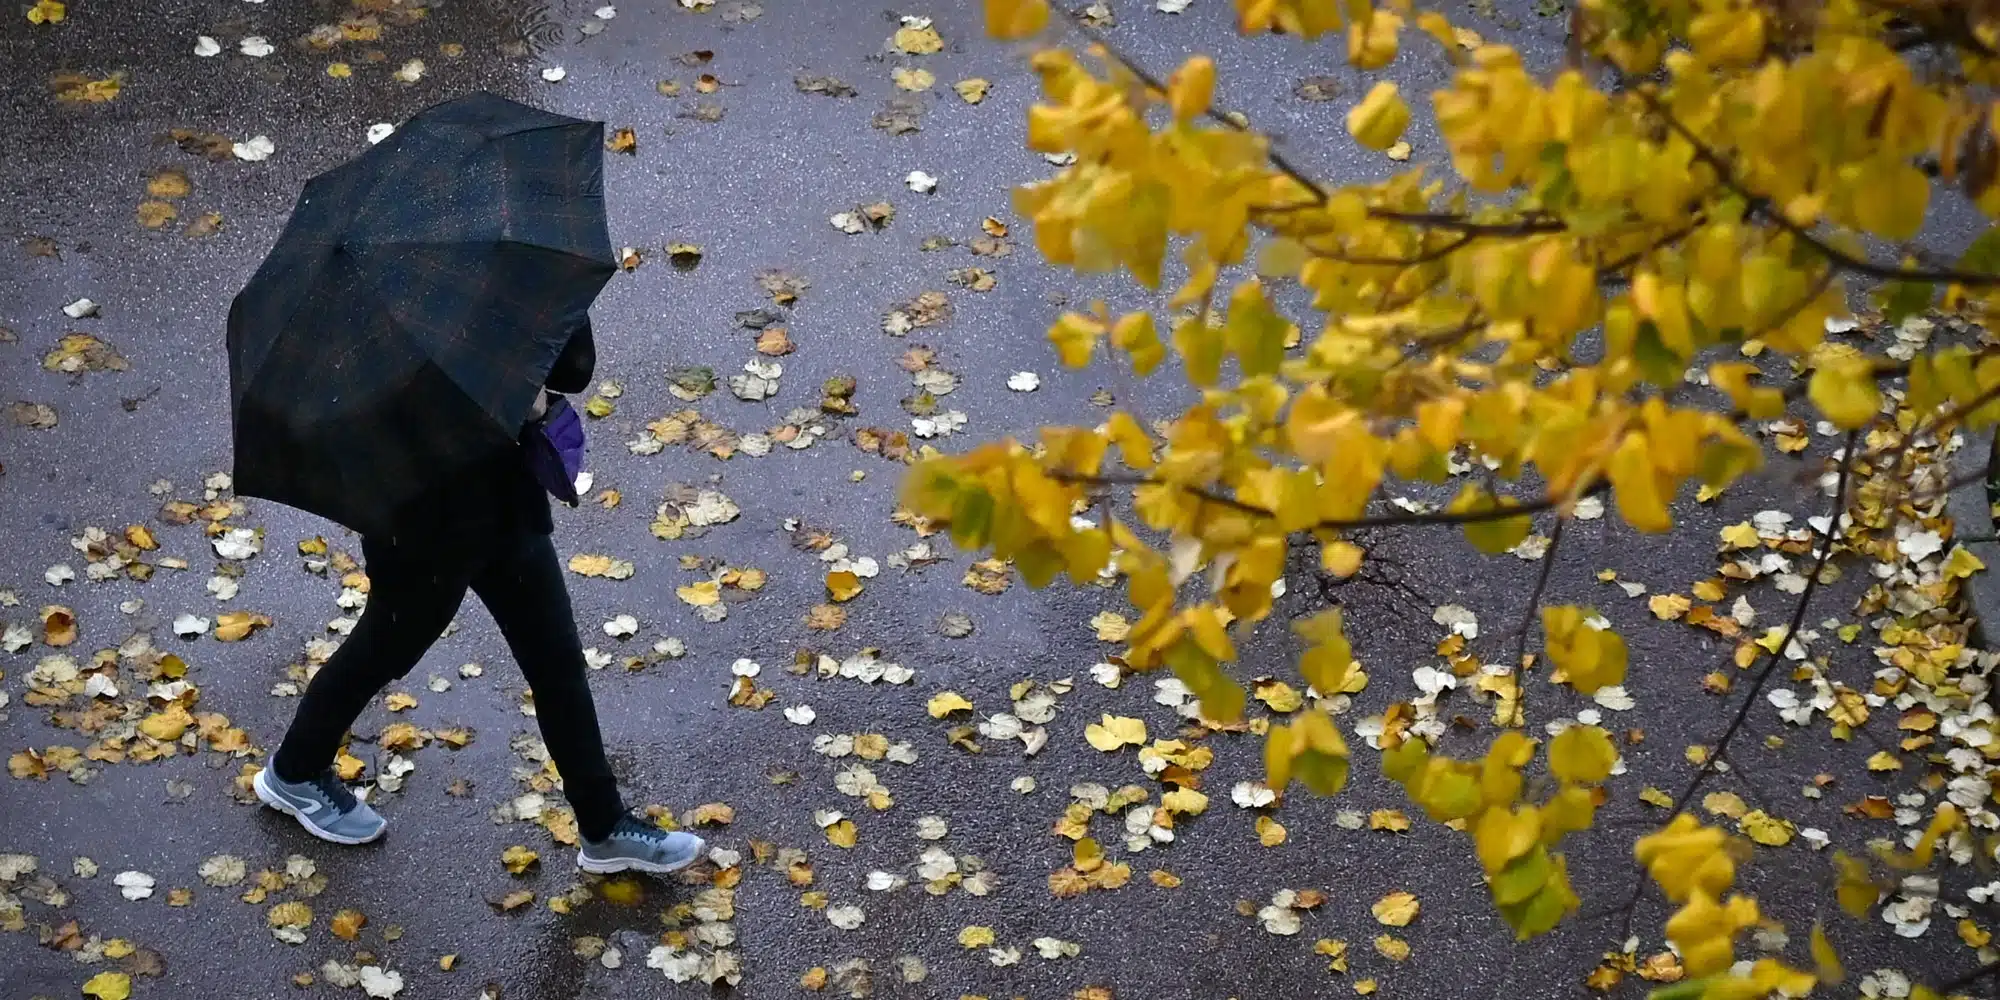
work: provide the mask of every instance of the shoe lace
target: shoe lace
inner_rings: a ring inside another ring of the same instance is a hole
[[[671,832],[662,830],[651,824],[641,822],[629,815],[621,818],[613,831],[615,835],[641,840],[659,847],[666,847],[670,841]]]
[[[329,769],[311,778],[308,783],[323,794],[340,811],[344,813],[358,806],[358,800],[352,791]]]

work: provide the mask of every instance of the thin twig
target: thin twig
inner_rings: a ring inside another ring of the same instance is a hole
[[[1812,526],[1814,534],[1822,544],[1781,640],[1763,659],[1762,665],[1729,724],[1716,741],[1702,764],[1673,802],[1668,815],[1678,815],[1715,769],[1715,765],[1723,756],[1730,742],[1742,728],[1761,691],[1785,656],[1802,625],[1810,602],[1818,587],[1822,573],[1831,556],[1841,517],[1845,514],[1848,483],[1854,462],[1858,431],[1849,431],[1845,439],[1839,472],[1826,530]],[[1618,936],[1621,940],[1629,934],[1631,917],[1645,886],[1645,879],[1638,879],[1627,902],[1600,914],[1624,913],[1624,923]]]
[[[1960,989],[1971,985],[2000,971],[2000,961],[1994,961],[1976,968],[1949,982],[1935,988],[1940,995],[1948,996]]]
[[[1514,659],[1514,669],[1521,669],[1525,664],[1528,635],[1534,624],[1536,613],[1552,572],[1568,518],[1559,516],[1551,532],[1549,544],[1542,557],[1543,563],[1516,632],[1516,645]]]
[[[1781,641],[1765,655],[1764,661],[1736,713],[1711,750],[1706,764],[1699,768],[1686,787],[1675,799],[1673,813],[1680,812],[1710,774],[1714,773],[1713,762],[1722,756],[1729,743],[1744,724],[1763,687],[1774,673],[1803,624],[1809,604],[1818,587],[1821,575],[1833,552],[1840,519],[1846,510],[1847,489],[1853,464],[1858,431],[1849,431],[1846,437],[1834,497],[1830,507],[1828,525],[1824,531],[1813,525],[1813,531],[1822,544]]]
[[[1546,497],[1507,506],[1460,512],[1402,512],[1350,519],[1326,519],[1304,530],[1360,530],[1374,528],[1416,526],[1464,526],[1527,516],[1606,491],[1610,488],[1610,481],[1601,479],[1572,497]],[[1045,474],[1059,482],[1094,487],[1142,487],[1155,486],[1175,488],[1208,502],[1257,517],[1274,518],[1278,515],[1269,509],[1218,493],[1205,487],[1174,483],[1149,477],[1113,473],[1089,475],[1061,470],[1045,470]]]

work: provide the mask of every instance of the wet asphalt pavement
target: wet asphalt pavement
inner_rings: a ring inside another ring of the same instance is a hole
[[[155,519],[164,499],[203,502],[203,480],[230,467],[223,315],[276,235],[302,181],[363,149],[365,129],[477,87],[635,132],[636,152],[606,154],[613,245],[639,248],[644,262],[613,279],[594,312],[602,379],[622,387],[611,415],[591,423],[595,485],[623,502],[556,512],[559,549],[632,561],[630,580],[570,578],[585,641],[620,661],[677,636],[687,654],[593,676],[611,755],[634,805],[732,805],[734,821],[704,830],[713,846],[744,855],[733,926],[744,997],[797,996],[801,974],[864,958],[877,996],[1063,996],[1099,984],[1124,997],[1340,996],[1371,977],[1386,997],[1570,996],[1616,931],[1597,920],[1517,948],[1489,905],[1467,841],[1419,818],[1407,834],[1343,828],[1338,812],[1408,807],[1360,747],[1350,790],[1330,801],[1299,794],[1274,812],[1290,839],[1266,849],[1228,789],[1262,774],[1255,737],[1215,736],[1209,810],[1130,862],[1132,885],[1056,900],[1045,880],[1069,860],[1069,842],[1049,832],[1076,781],[1156,788],[1131,754],[1090,750],[1082,729],[1104,712],[1142,716],[1157,736],[1174,726],[1146,676],[1109,691],[1089,668],[1115,650],[1085,624],[1098,610],[1125,611],[1114,591],[969,590],[965,553],[910,571],[888,561],[919,538],[891,520],[900,467],[853,445],[857,427],[912,428],[898,401],[918,391],[898,360],[919,344],[960,381],[941,406],[967,416],[944,450],[1049,423],[1098,421],[1100,389],[1154,417],[1168,412],[1174,393],[1104,366],[1064,372],[1040,334],[1067,301],[1140,302],[1122,282],[1042,266],[1007,190],[1053,169],[1021,143],[1034,82],[1017,53],[984,39],[972,0],[892,10],[841,0],[724,0],[697,13],[673,3],[525,8],[494,0],[433,6],[207,2],[126,5],[76,0],[60,25],[6,24],[0,57],[10,154],[0,166],[0,327],[0,404],[47,403],[54,427],[0,426],[0,587],[19,596],[0,622],[27,625],[49,603],[75,610],[79,661],[140,631],[185,660],[203,712],[222,712],[260,748],[276,745],[295,700],[270,693],[342,611],[338,576],[307,573],[295,546],[314,535],[358,556],[356,539],[317,519],[251,498],[228,524],[265,532],[228,601],[207,590],[219,560],[199,528]],[[666,909],[702,887],[646,882],[637,906],[592,899],[562,915],[545,905],[577,883],[569,853],[538,826],[494,818],[519,793],[522,686],[489,619],[473,602],[403,686],[419,704],[396,715],[372,707],[357,731],[369,741],[394,722],[474,731],[465,749],[418,749],[400,791],[374,793],[393,829],[380,845],[336,849],[231,795],[243,757],[206,750],[158,762],[90,764],[86,781],[0,779],[0,853],[31,854],[69,899],[26,901],[26,931],[0,935],[0,998],[73,997],[92,974],[133,960],[84,961],[37,938],[63,922],[158,953],[160,968],[135,980],[135,997],[360,995],[324,981],[328,959],[398,971],[406,998],[473,998],[493,984],[510,1000],[703,994],[644,965]],[[1653,618],[1592,578],[1602,568],[1673,590],[1711,573],[1716,529],[1771,506],[1816,515],[1822,502],[1778,475],[1687,512],[1688,532],[1644,545],[1609,519],[1572,528],[1548,597],[1603,604],[1634,643],[1633,709],[1606,724],[1646,729],[1604,815],[1628,824],[1569,846],[1586,912],[1625,898],[1637,789],[1683,781],[1682,749],[1720,729],[1722,705],[1694,686],[1730,649],[1710,634]],[[1123,0],[1109,37],[1161,73],[1193,50],[1217,52],[1224,101],[1284,138],[1296,161],[1325,177],[1379,176],[1394,165],[1348,142],[1340,121],[1366,87],[1327,44],[1235,39],[1221,0],[1199,0],[1179,17]],[[1433,606],[1457,602],[1480,614],[1487,656],[1504,656],[1539,563],[1475,559],[1456,536],[1384,540],[1400,587],[1350,582],[1325,592],[1348,606],[1359,655],[1375,677],[1356,714],[1410,695],[1407,670],[1434,661]],[[1818,730],[1791,732],[1781,752],[1757,744],[1778,722],[1759,711],[1736,756],[1750,780],[1717,783],[1847,844],[1884,831],[1845,819],[1839,805],[1889,788]],[[831,420],[817,444],[721,459],[676,443],[644,456],[624,446],[662,416],[688,407],[742,435],[781,426],[836,376],[853,376],[858,415]],[[952,745],[925,700],[956,689],[984,715],[1007,710],[1009,686],[1070,677],[1039,754],[990,738],[976,755]],[[203,882],[197,868],[215,854],[240,856],[254,873],[303,854],[325,878],[303,945],[276,940],[261,906]],[[1797,843],[1758,854],[1742,881],[1792,926],[1795,961],[1813,916],[1833,919],[1826,858]],[[724,385],[695,403],[669,394],[668,371],[709,365],[723,382],[759,356],[737,313],[774,309],[794,342],[772,399],[742,402]],[[187,568],[136,581],[45,583],[49,566],[85,567],[72,537],[144,523]],[[827,564],[794,544],[788,522],[823,531],[881,566],[832,632],[807,627]],[[25,700],[28,674],[52,649],[0,653],[0,753],[86,742]],[[870,762],[895,804],[879,812],[834,786],[848,764],[813,752],[815,735],[874,732],[912,745],[917,763]],[[1973,964],[1943,921],[1923,940],[1897,941],[1881,923],[1845,925],[1854,965],[1931,972]],[[742,513],[694,538],[659,540],[647,528],[663,495],[682,486],[723,491]],[[676,596],[702,558],[767,572],[770,582],[711,623]],[[1252,630],[1246,674],[1291,675],[1284,622],[1325,599],[1303,566],[1274,618]],[[787,673],[801,649],[844,659],[868,647],[915,672],[904,686]],[[805,850],[828,903],[863,907],[859,929],[837,929],[776,866],[753,861],[756,843]],[[926,894],[912,867],[933,844],[998,876],[989,894]],[[1370,903],[1398,888],[1422,900],[1404,963],[1376,954]],[[1289,887],[1329,893],[1295,936],[1270,935],[1238,907]],[[72,329],[98,336],[128,360],[128,371],[44,371],[41,357]],[[1561,26],[1522,9],[1516,29],[1468,15],[1467,24],[1547,62],[1560,50]],[[267,614],[273,623],[241,643],[175,636],[175,618],[235,610]],[[315,52],[294,43],[317,25],[375,10],[381,38]],[[272,142],[269,159],[209,158],[173,142],[172,128]],[[946,294],[950,318],[889,337],[883,314],[930,289]],[[903,13],[933,17],[944,50],[914,57],[887,49]],[[126,75],[108,104],[58,102],[50,77]],[[775,699],[758,711],[729,704],[732,662],[754,659]],[[881,232],[841,233],[828,217],[886,199],[896,215]],[[1535,686],[1528,702],[1536,724],[1591,706],[1567,691]],[[1395,73],[1412,94],[1444,80],[1443,60],[1405,55]],[[1025,955],[1006,966],[957,940],[974,924]],[[852,850],[829,845],[813,814],[840,809],[860,830]],[[972,253],[987,215],[1011,227],[1007,256]],[[756,280],[772,270],[810,283],[785,309]],[[1660,903],[1650,896],[1634,921],[1646,955],[1659,949]],[[1320,937],[1349,942],[1351,971],[1335,975],[1312,949]],[[124,900],[112,876],[131,869],[156,877],[152,898]],[[189,194],[151,200],[146,186],[163,168],[185,172]],[[541,866],[515,878],[499,858],[514,843],[541,851]],[[895,66],[929,69],[937,85],[908,95],[890,81]],[[369,918],[353,942],[329,934],[329,918],[348,907]],[[134,215],[143,201],[168,200],[178,217],[150,231]],[[1839,774],[1838,794],[1807,801],[1796,790],[1822,770]],[[947,272],[977,266],[998,280],[988,292],[950,284]],[[1030,942],[1043,935],[1081,944],[1078,956],[1044,960]],[[799,77],[837,77],[855,96],[802,92]],[[1092,831],[1119,857],[1120,823],[1100,815]],[[869,891],[875,869],[910,877],[905,889]],[[968,77],[992,83],[976,106],[952,91]],[[674,267],[668,243],[699,245],[698,265]],[[1851,585],[1827,597],[1813,620],[1846,611]],[[507,913],[489,903],[520,888],[538,898]],[[921,128],[900,135],[872,124],[914,114]],[[963,639],[939,631],[952,611],[974,623]],[[904,186],[913,169],[939,178],[928,196]],[[62,306],[87,296],[100,315],[70,320]],[[917,837],[922,816],[945,819],[942,841]],[[219,233],[190,237],[186,225],[219,212]],[[601,628],[622,613],[639,623],[626,640]],[[352,748],[376,776],[385,760],[364,740]],[[414,84],[390,75],[416,57],[425,69]],[[1040,375],[1031,394],[1007,387],[1017,371]],[[908,983],[901,957],[920,958],[928,977]],[[1789,599],[1765,592],[1756,607],[1776,617]],[[269,38],[270,56],[241,54],[250,35]],[[1436,144],[1422,124],[1412,135],[1421,160]],[[197,35],[218,39],[220,55],[195,56]],[[804,704],[817,716],[801,726],[780,713]],[[612,969],[584,937],[623,955]],[[1330,101],[1294,94],[1309,77]],[[1854,677],[1873,668],[1854,646]]]

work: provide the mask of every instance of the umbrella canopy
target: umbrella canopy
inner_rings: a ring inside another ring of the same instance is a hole
[[[510,448],[558,354],[616,267],[607,229],[602,188],[603,124],[560,116],[482,92],[429,108],[358,157],[308,181],[275,247],[232,303],[227,327],[237,490],[314,512],[363,532],[385,529],[391,513],[441,480]]]

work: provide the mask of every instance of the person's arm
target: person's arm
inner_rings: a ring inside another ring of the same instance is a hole
[[[573,334],[556,360],[545,382],[546,387],[552,391],[565,394],[581,393],[588,388],[595,366],[594,340],[590,324],[586,321],[583,327]]]

